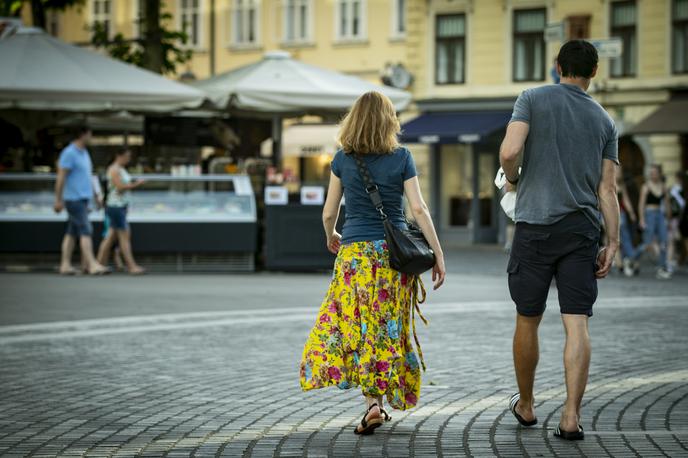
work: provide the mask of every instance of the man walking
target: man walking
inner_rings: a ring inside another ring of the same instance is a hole
[[[75,139],[62,150],[58,162],[58,170],[55,191],[55,199],[54,210],[58,213],[66,208],[69,217],[66,234],[63,239],[61,250],[60,274],[71,275],[77,273],[70,263],[77,238],[78,238],[85,267],[89,274],[95,275],[102,274],[108,271],[105,267],[98,263],[94,256],[91,236],[92,232],[92,227],[88,217],[90,199],[95,196],[92,181],[92,165],[89,153],[86,148],[91,136],[90,130],[84,126],[77,130]]]
[[[564,358],[567,395],[555,436],[569,440],[583,440],[584,434],[580,422],[580,408],[587,381],[591,350],[588,331],[588,320],[597,297],[597,279],[607,276],[619,245],[619,209],[616,191],[616,168],[618,164],[617,133],[613,120],[597,102],[586,92],[597,70],[598,56],[594,45],[582,40],[573,40],[562,46],[557,59],[561,80],[559,85],[549,85],[524,91],[518,98],[500,150],[500,160],[508,181],[517,191],[515,220],[516,230],[508,266],[510,294],[517,307],[516,327],[513,344],[513,356],[519,392],[511,398],[510,409],[522,426],[537,425],[533,394],[534,378],[539,355],[537,330],[544,311],[552,278],[556,280],[561,315],[566,335]],[[599,251],[601,216],[605,224],[606,246]]]

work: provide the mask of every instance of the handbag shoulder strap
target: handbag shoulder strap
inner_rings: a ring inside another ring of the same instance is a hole
[[[387,215],[385,214],[381,195],[378,187],[373,181],[370,175],[368,168],[359,155],[355,153],[351,153],[356,162],[359,173],[364,183],[365,191],[369,196],[374,207],[380,214],[380,216],[383,221],[387,219]]]

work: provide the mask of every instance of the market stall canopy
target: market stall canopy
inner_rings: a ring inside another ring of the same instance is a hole
[[[303,157],[316,156],[322,154],[334,154],[337,148],[335,138],[338,130],[338,126],[334,124],[295,124],[284,129],[282,137],[282,154],[286,157]],[[261,155],[268,156],[271,154],[271,139],[261,142]]]
[[[639,123],[632,128],[627,133],[633,135],[668,134],[684,134],[688,133],[688,99],[682,99],[680,100],[674,100],[667,102]]]
[[[204,104],[205,94],[198,89],[170,80],[152,72],[118,61],[89,50],[70,45],[55,38],[37,28],[20,28],[16,33],[0,40],[0,109],[67,111],[93,112],[104,111],[163,112],[185,108],[195,108]]]
[[[281,115],[329,112],[345,112],[359,96],[368,91],[376,90],[388,96],[394,104],[398,112],[404,110],[411,101],[411,94],[405,91],[375,84],[356,77],[310,65],[291,58],[290,53],[279,51],[267,52],[261,61],[192,84],[208,93],[211,99],[217,106],[231,110]]]

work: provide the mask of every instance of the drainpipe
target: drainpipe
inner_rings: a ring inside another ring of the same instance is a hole
[[[210,11],[209,15],[210,29],[209,52],[210,77],[215,75],[215,54],[216,46],[215,39],[216,41],[215,22],[215,0],[210,0]]]

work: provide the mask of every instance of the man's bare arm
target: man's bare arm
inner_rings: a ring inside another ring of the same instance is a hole
[[[63,209],[64,205],[63,198],[63,191],[64,185],[68,171],[68,169],[58,168],[57,173],[55,188],[55,199],[54,210],[59,213]]]
[[[529,132],[529,124],[522,121],[513,121],[508,125],[505,136],[500,148],[500,163],[505,173],[508,180],[513,183],[518,180],[518,168],[521,162],[520,157]]]
[[[610,271],[616,252],[619,246],[619,224],[620,212],[617,194],[616,174],[617,164],[609,159],[603,159],[602,178],[598,187],[598,195],[599,203],[606,229],[606,249],[603,256],[598,261],[599,265],[599,269],[596,274],[598,278],[604,278]]]

